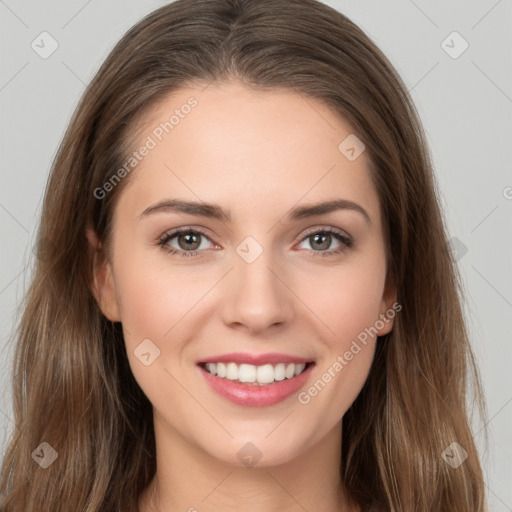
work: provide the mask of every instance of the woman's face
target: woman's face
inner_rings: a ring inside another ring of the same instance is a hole
[[[255,92],[236,82],[178,90],[146,115],[132,169],[115,208],[109,260],[96,269],[101,308],[109,319],[122,322],[131,371],[154,407],[155,431],[226,463],[272,465],[289,461],[326,439],[338,439],[341,418],[358,395],[369,373],[377,337],[390,331],[394,320],[381,317],[393,307],[394,292],[385,289],[386,260],[378,197],[369,175],[367,155],[347,124],[320,102],[292,92]],[[336,201],[339,207],[307,208]],[[176,229],[184,229],[186,233],[174,235]]]

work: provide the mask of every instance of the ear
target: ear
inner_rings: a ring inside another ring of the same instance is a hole
[[[401,305],[397,303],[396,298],[397,297],[395,285],[390,273],[388,273],[381,302],[380,313],[378,324],[379,325],[385,324],[382,328],[378,330],[378,336],[382,336],[388,334],[392,330],[396,313],[402,309]]]
[[[92,291],[100,309],[106,318],[113,322],[119,322],[120,318],[119,307],[111,264],[106,255],[101,243],[93,229],[90,227],[86,227],[86,234],[89,244],[89,248],[93,263]]]

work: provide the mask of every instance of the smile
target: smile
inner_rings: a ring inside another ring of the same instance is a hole
[[[237,405],[249,407],[264,407],[273,405],[283,401],[300,391],[312,374],[316,362],[299,357],[289,356],[283,354],[267,354],[253,355],[245,353],[234,353],[213,357],[196,363],[199,372],[210,389],[217,395]]]

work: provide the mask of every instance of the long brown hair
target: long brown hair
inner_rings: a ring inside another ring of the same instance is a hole
[[[126,33],[107,58],[82,97],[55,158],[46,190],[38,237],[39,251],[18,330],[13,379],[15,427],[2,466],[1,485],[3,512],[76,511],[135,511],[138,496],[153,478],[156,466],[151,404],[134,379],[128,363],[121,327],[103,317],[92,293],[92,255],[85,232],[90,225],[103,243],[108,242],[113,209],[127,177],[99,200],[94,193],[120,169],[133,148],[138,119],[151,106],[179,87],[235,79],[259,90],[285,89],[323,102],[351,124],[366,147],[371,163],[370,173],[379,196],[387,244],[389,277],[393,280],[402,309],[396,317],[393,331],[379,342],[373,365],[363,390],[343,418],[341,466],[343,483],[352,502],[388,511],[485,511],[482,471],[469,425],[468,388],[483,403],[462,309],[462,287],[450,250],[438,195],[438,189],[422,129],[407,89],[387,59],[362,31],[342,14],[316,0],[178,0],[151,13]],[[441,454],[455,441],[469,456],[458,468],[452,468]],[[59,456],[45,470],[35,462],[34,450],[49,450],[45,441]]]

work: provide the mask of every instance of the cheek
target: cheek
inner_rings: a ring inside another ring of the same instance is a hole
[[[328,425],[339,420],[357,397],[367,378],[372,364],[377,338],[377,329],[376,324],[379,319],[385,276],[385,261],[375,258],[370,261],[361,259],[358,265],[354,265],[349,268],[340,266],[337,271],[331,269],[323,275],[317,275],[301,287],[301,296],[308,297],[307,303],[317,318],[321,320],[317,323],[325,334],[322,339],[324,351],[321,360],[317,366],[312,384],[298,397],[299,401],[315,417],[329,417]]]
[[[193,317],[193,309],[210,286],[191,272],[179,267],[172,271],[168,268],[162,268],[162,263],[148,258],[138,258],[136,253],[119,260],[115,275],[119,306],[128,359],[133,374],[139,385],[154,404],[167,404],[169,389],[179,394],[180,390],[165,370],[173,371],[180,362],[184,347],[190,334],[189,317]]]
[[[317,365],[310,386],[302,391],[298,396],[298,401],[306,410],[314,422],[320,421],[316,428],[322,432],[330,428],[340,420],[359,394],[367,379],[373,360],[377,339],[374,327],[378,317],[380,297],[373,281],[354,277],[354,281],[346,279],[345,286],[332,287],[328,292],[332,302],[325,302],[323,310],[317,305],[324,321],[329,327],[329,334],[324,337],[322,356]]]
[[[120,298],[120,312],[124,328],[128,335],[127,340],[128,345],[139,343],[143,339],[148,338],[156,340],[160,343],[172,338],[174,328],[186,319],[187,314],[198,302],[205,291],[205,283],[194,280],[189,273],[177,272],[163,272],[153,268],[133,267],[139,269],[119,276],[117,287]]]
[[[129,335],[130,344],[138,341],[137,339],[149,338],[160,339],[164,333],[170,329],[176,320],[180,295],[173,288],[172,284],[159,279],[153,271],[138,267],[138,271],[119,273],[116,285],[120,301],[120,313],[124,328]]]
[[[367,261],[362,259],[346,266],[341,265],[337,268],[323,269],[303,280],[297,289],[298,293],[313,314],[325,334],[324,340],[335,349],[342,350],[361,333],[375,325],[381,311],[385,278],[385,263],[377,258]]]

